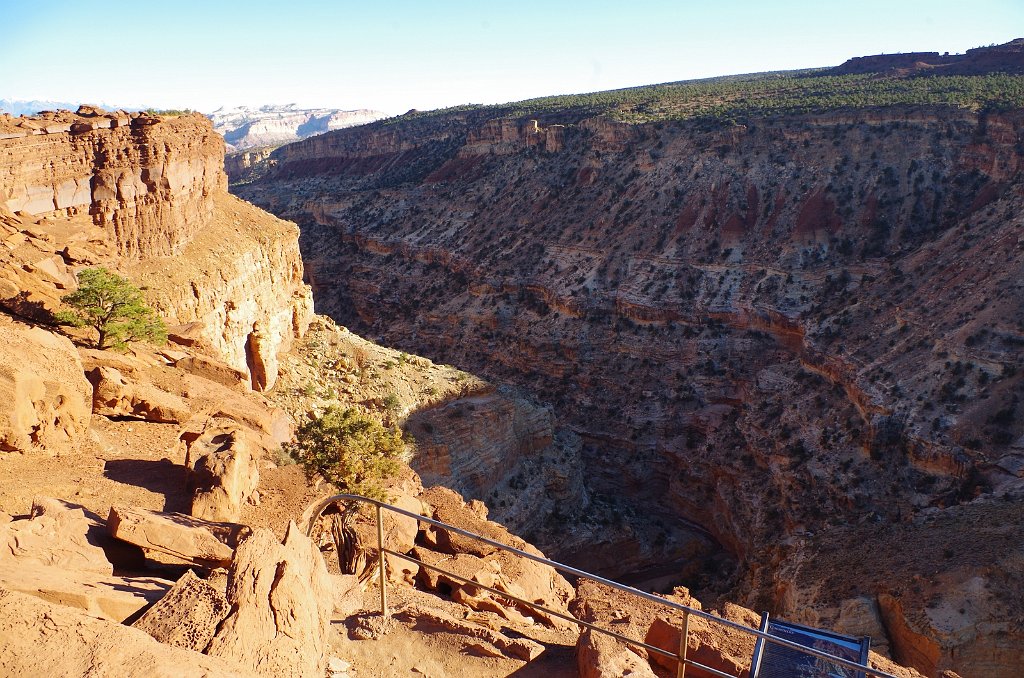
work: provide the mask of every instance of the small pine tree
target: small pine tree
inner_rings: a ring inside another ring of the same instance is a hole
[[[327,409],[321,417],[307,421],[298,428],[295,442],[289,444],[289,451],[304,465],[308,472],[318,473],[344,491],[379,500],[387,500],[380,483],[397,474],[400,467],[399,462],[407,459],[407,444],[398,428],[386,428],[376,421],[358,413],[355,409],[332,406]]]
[[[161,344],[167,340],[166,326],[153,309],[146,305],[141,291],[126,279],[102,267],[80,271],[77,276],[79,287],[75,292],[62,297],[62,301],[74,310],[61,312],[56,315],[58,322],[78,327],[91,327],[99,333],[94,347],[101,349],[112,347],[120,348],[132,341],[146,341]]]

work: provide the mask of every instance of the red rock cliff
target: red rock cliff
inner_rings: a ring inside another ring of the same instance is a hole
[[[81,108],[82,115],[61,112],[30,119],[5,117],[0,123],[0,204],[10,211],[38,215],[60,212],[69,215],[86,213],[109,233],[120,255],[130,258],[175,254],[200,230],[213,220],[213,197],[227,188],[223,166],[224,143],[200,114],[165,119],[144,114],[107,113]]]
[[[147,297],[170,325],[182,325],[210,346],[220,359],[248,375],[253,389],[268,390],[277,378],[277,354],[288,350],[294,337],[303,335],[313,313],[309,288],[304,284],[295,226],[275,218],[228,195],[223,167],[224,142],[202,115],[167,116],[105,112],[83,106],[77,114],[63,111],[32,118],[0,117],[0,212],[19,213],[19,222],[38,222],[33,233],[51,243],[62,243],[71,231],[95,252],[86,261],[52,251],[24,260],[24,271],[42,267],[53,276],[73,281],[68,265],[102,264],[119,269],[145,288]],[[12,299],[21,293],[21,274],[16,265],[3,275],[9,279]],[[46,295],[34,290],[52,304],[57,294]]]

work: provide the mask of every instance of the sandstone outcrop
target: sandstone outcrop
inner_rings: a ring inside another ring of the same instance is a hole
[[[145,632],[161,643],[203,653],[216,632],[218,625],[229,615],[230,607],[223,593],[198,577],[189,569],[161,599],[130,625]]]
[[[259,482],[259,472],[257,451],[261,450],[258,440],[245,428],[228,420],[211,420],[196,437],[186,436],[187,450],[185,464],[189,471],[189,487],[192,497],[190,513],[195,517],[211,521],[235,521],[239,520],[244,503],[254,498]]]
[[[10,322],[0,318],[0,345],[18,348],[17,352],[8,351],[0,352],[0,431],[0,451],[43,451],[66,445],[73,445],[88,427],[91,410],[91,389],[83,374],[81,361],[70,340],[41,329]]]
[[[202,326],[201,336],[227,365],[246,374],[246,383],[253,389],[263,391],[272,387],[277,377],[277,355],[288,351],[294,338],[304,335],[312,317],[312,300],[309,289],[302,281],[303,269],[297,246],[297,230],[294,225],[274,218],[226,194],[216,194],[213,199],[215,219],[184,246],[176,266],[162,260],[144,260],[128,268],[131,278],[147,288],[147,298],[169,325],[182,325],[197,322]]]
[[[207,650],[209,655],[230,659],[258,675],[322,678],[327,666],[328,636],[333,605],[333,592],[330,579],[319,551],[292,523],[288,527],[283,544],[267,530],[257,530],[238,547],[229,577],[227,596],[232,611],[218,629]]]
[[[146,675],[155,678],[233,678],[251,675],[248,671],[242,671],[225,661],[159,643],[142,631],[95,617],[59,604],[50,603],[0,587],[0,636],[5,640],[0,645],[0,671],[7,675],[31,675],[62,676],[87,675],[99,678],[112,678],[129,675]]]
[[[296,243],[297,229],[228,196],[223,168],[223,143],[200,115],[168,117],[83,110],[79,115],[61,111],[38,118],[10,120],[0,141],[0,210],[5,248],[0,248],[0,263],[9,260],[0,275],[0,305],[33,320],[51,322],[63,290],[74,288],[74,267],[111,263],[146,290],[148,300],[170,325],[200,323],[200,336],[221,360],[244,374],[245,384],[260,391],[271,387],[276,377],[278,353],[287,351],[294,336],[302,336],[313,312],[309,290],[302,282],[302,266]],[[165,256],[177,256],[176,265],[169,267]]]
[[[120,255],[132,258],[179,254],[183,245],[213,221],[213,198],[227,188],[223,167],[223,142],[201,115],[164,118],[138,113],[84,111],[80,114],[65,112],[50,113],[34,119],[22,118],[0,131],[0,171],[6,178],[0,190],[0,204],[10,211],[38,215],[87,213],[106,230]]]

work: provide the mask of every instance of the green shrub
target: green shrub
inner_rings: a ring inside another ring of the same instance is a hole
[[[383,481],[396,475],[400,468],[400,462],[407,459],[407,444],[398,428],[386,428],[376,421],[358,413],[355,409],[332,406],[325,411],[321,417],[307,421],[299,427],[295,441],[289,445],[289,450],[303,465],[309,473],[318,473],[343,491],[380,500],[387,500],[382,485]]]
[[[62,297],[62,301],[74,310],[57,312],[56,318],[59,323],[79,327],[91,327],[97,331],[98,336],[94,347],[101,349],[111,347],[120,348],[133,341],[147,341],[158,344],[164,343],[167,338],[166,326],[153,309],[146,305],[141,290],[126,279],[102,267],[93,269],[84,269],[77,274],[79,289]]]

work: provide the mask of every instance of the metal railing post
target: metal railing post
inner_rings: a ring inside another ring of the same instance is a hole
[[[376,518],[377,536],[379,560],[379,577],[381,613],[382,617],[387,617],[388,613],[387,604],[386,581],[386,555],[384,551],[383,525],[382,516],[382,508],[380,504],[376,504]]]
[[[683,625],[680,638],[679,653],[679,660],[677,668],[677,678],[685,678],[686,666],[686,659],[688,647],[688,635],[690,616],[688,611],[684,611],[683,616]]]

